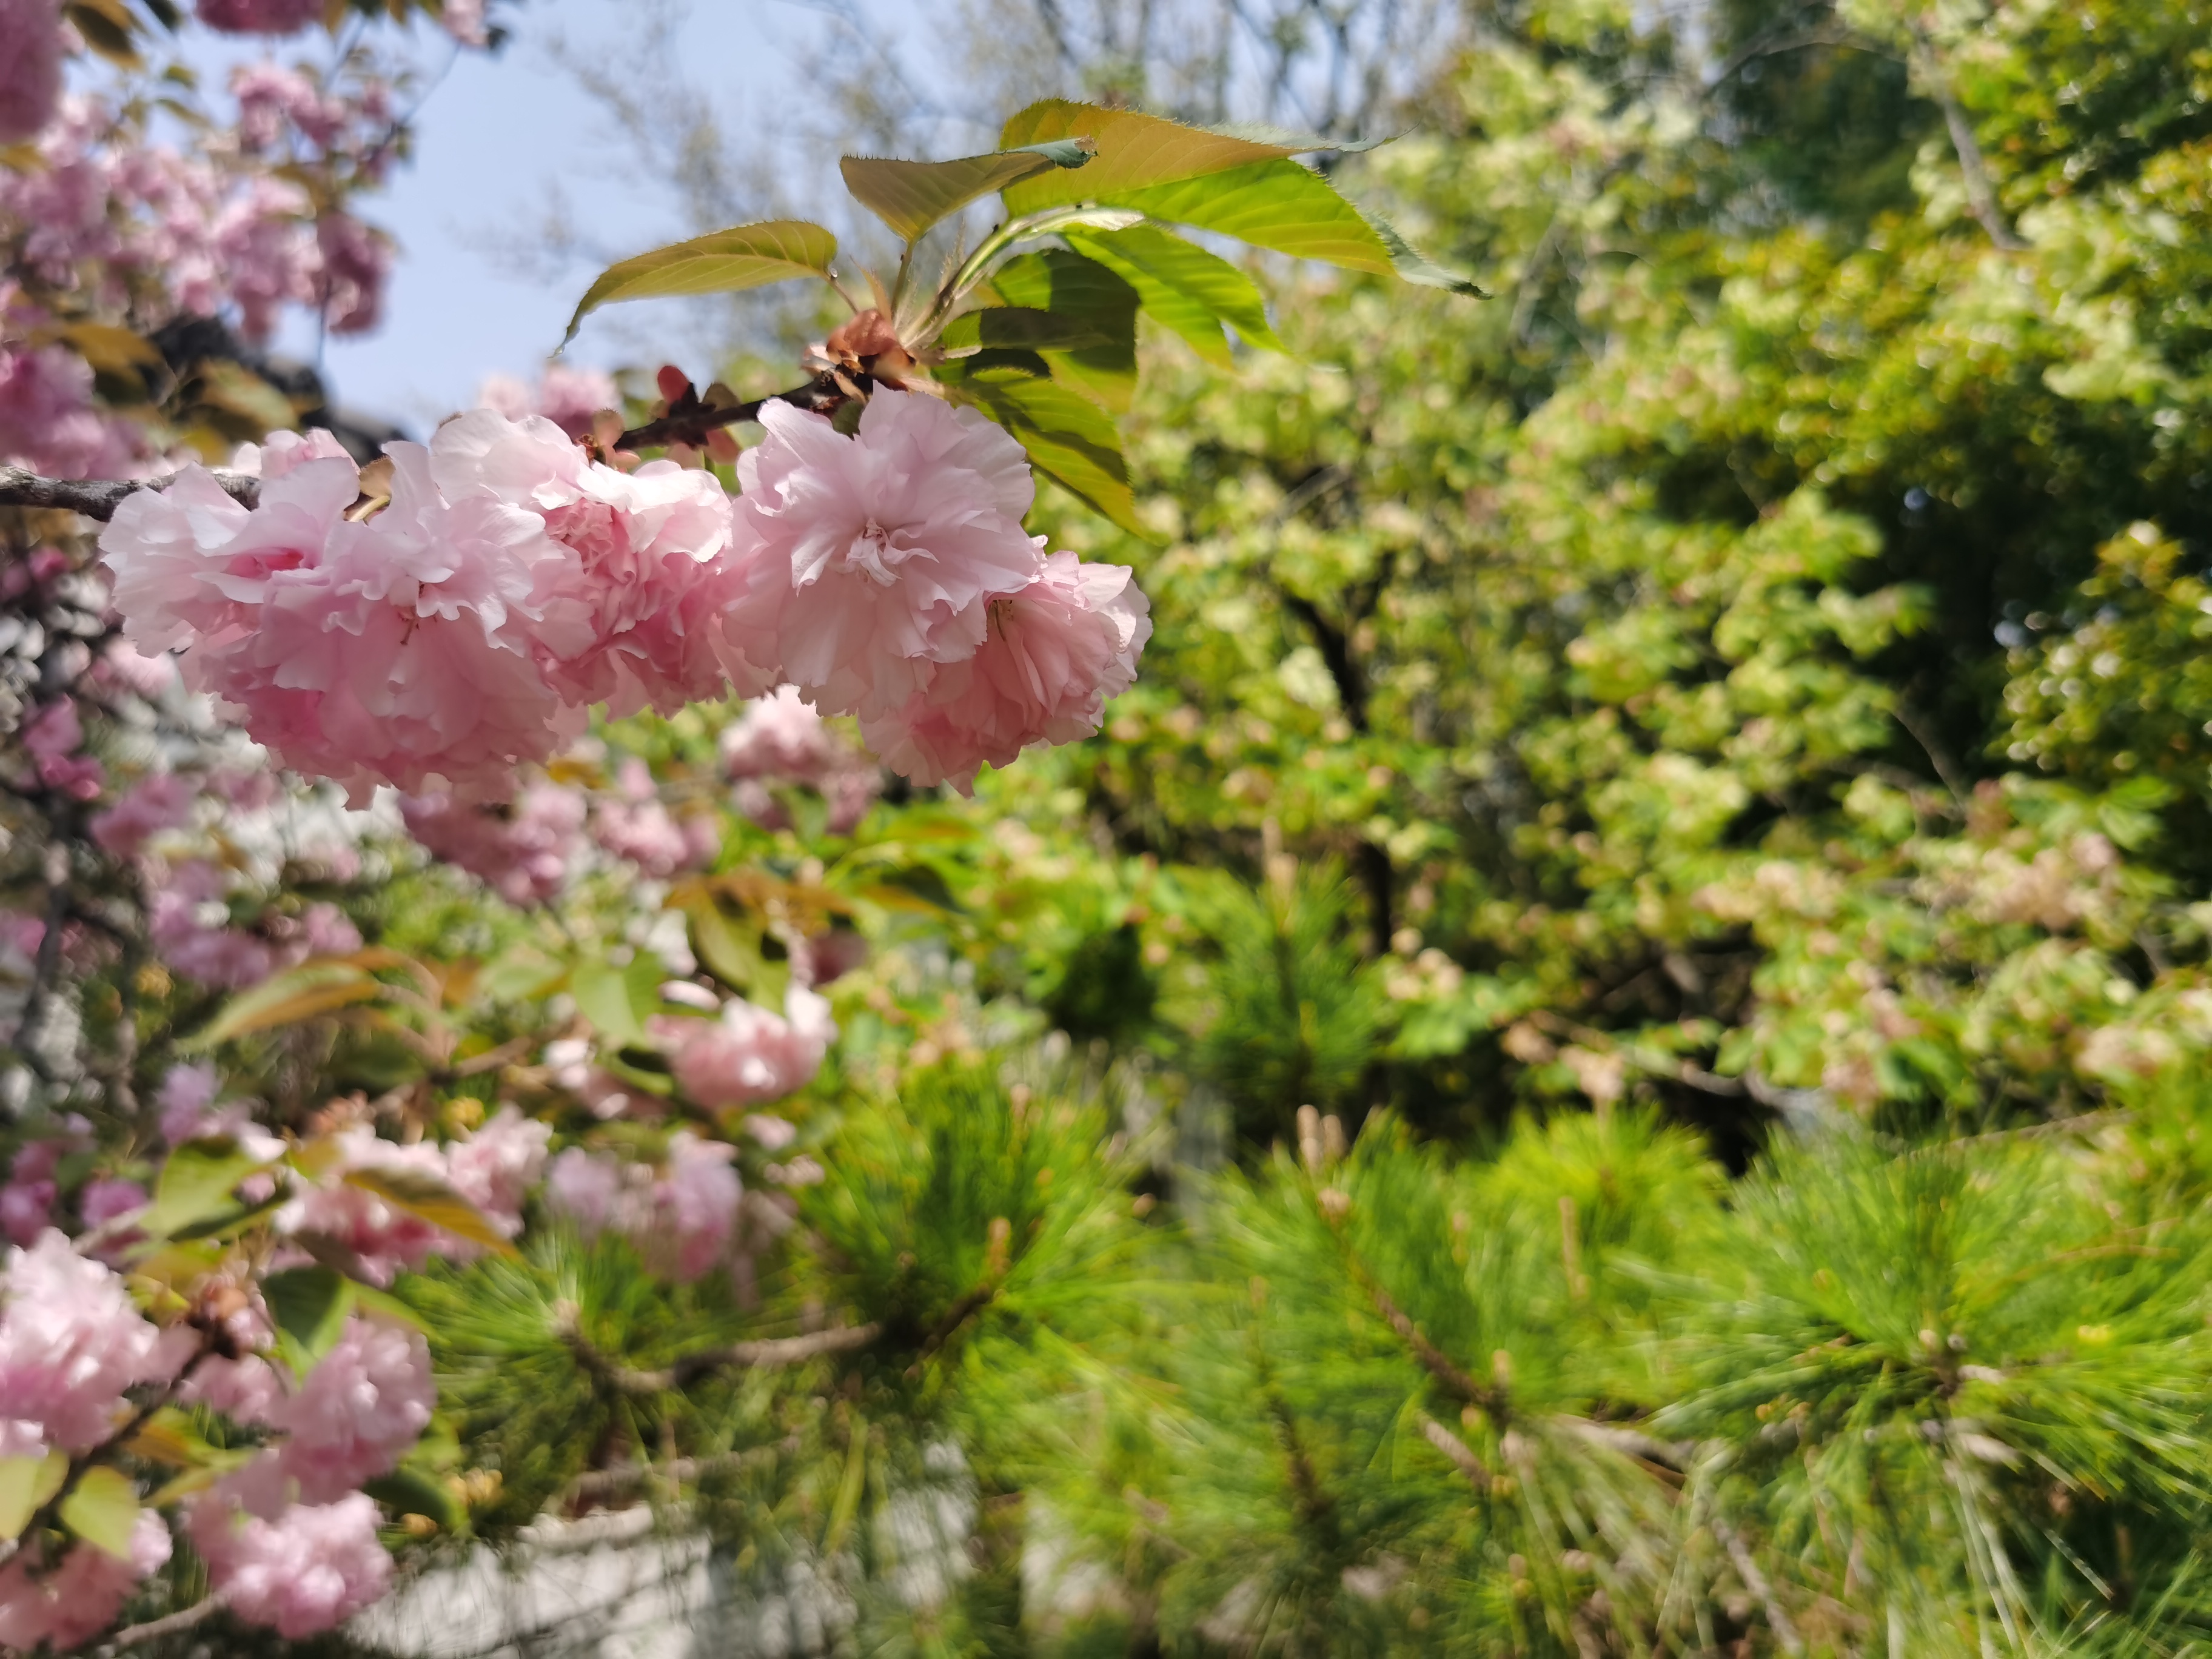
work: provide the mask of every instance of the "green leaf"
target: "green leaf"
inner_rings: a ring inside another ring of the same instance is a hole
[[[1085,319],[1024,307],[1006,306],[967,313],[952,319],[939,334],[939,344],[951,351],[991,349],[1061,349],[1103,348],[1111,343],[1107,336]]]
[[[426,1472],[404,1465],[392,1473],[364,1483],[362,1490],[396,1514],[424,1516],[447,1531],[455,1530],[466,1518],[465,1510],[449,1487]]]
[[[292,428],[299,412],[286,396],[267,380],[238,363],[226,359],[212,358],[200,361],[192,369],[197,400],[237,417],[264,433]]]
[[[1087,137],[1096,144],[1097,159],[1080,173],[1042,173],[1006,188],[1004,200],[1011,215],[1026,215],[1059,204],[1114,200],[1126,190],[1201,176],[1293,155],[1297,148],[1190,125],[1131,110],[1112,109],[1053,98],[1032,104],[1010,118],[1001,132],[1002,150],[1068,137]]]
[[[723,911],[711,890],[702,886],[695,888],[678,901],[690,920],[691,941],[700,959],[720,981],[760,1006],[781,1009],[789,981],[789,961],[771,961],[762,951],[759,925],[748,926],[733,920]]]
[[[806,276],[826,276],[837,247],[835,236],[824,228],[803,221],[774,221],[721,230],[647,252],[610,266],[593,282],[579,303],[565,332],[562,344],[574,338],[585,315],[607,303],[645,298],[700,295],[738,291]]]
[[[1145,224],[1113,234],[1073,231],[1066,236],[1072,248],[1111,270],[1131,285],[1148,314],[1188,341],[1207,360],[1225,368],[1231,362],[1220,325],[1226,320],[1249,344],[1288,354],[1267,319],[1263,299],[1249,276],[1225,260],[1155,226]]]
[[[1046,353],[1055,378],[1083,392],[1118,414],[1129,407],[1136,385],[1135,315],[1139,302],[1137,290],[1105,265],[1060,248],[1019,255],[1001,267],[992,282],[996,295],[1010,307],[1046,312],[1093,330],[1103,340],[1100,345]]]
[[[1208,230],[1290,255],[1477,295],[1483,292],[1469,281],[1437,267],[1413,251],[1396,232],[1347,201],[1322,177],[1291,160],[1266,161],[1207,177],[1116,192],[1114,204],[1139,209],[1150,217]]]
[[[1079,141],[1065,140],[1012,150],[935,162],[852,156],[841,159],[840,170],[850,194],[911,244],[934,224],[976,199],[1040,173],[1083,167],[1091,157]]]
[[[365,1167],[348,1170],[342,1178],[344,1183],[371,1193],[392,1205],[453,1236],[506,1256],[517,1254],[507,1238],[465,1198],[442,1179],[422,1170],[395,1167]]]
[[[120,1471],[107,1465],[96,1465],[83,1471],[73,1489],[59,1505],[58,1515],[63,1525],[76,1537],[125,1563],[131,1559],[131,1539],[141,1508],[135,1483]]]
[[[174,1149],[162,1166],[150,1205],[136,1224],[151,1239],[186,1235],[203,1224],[234,1210],[234,1190],[247,1176],[270,1167],[269,1162],[242,1148],[236,1141],[225,1138],[192,1140]]]
[[[568,988],[578,1009],[611,1048],[641,1042],[645,1037],[640,1014],[631,1002],[629,983],[622,969],[602,960],[579,962],[571,971]]]
[[[1140,537],[1148,534],[1138,520],[1117,431],[1109,416],[1095,403],[1053,380],[1041,380],[1007,369],[992,368],[946,385],[950,398],[981,410],[1020,441],[1035,467],[1120,526]]]
[[[66,1453],[54,1448],[40,1457],[19,1456],[0,1459],[0,1541],[10,1541],[19,1537],[34,1514],[58,1491],[67,1474],[70,1461]]]
[[[213,1022],[183,1044],[188,1049],[203,1050],[249,1033],[290,1024],[337,1008],[373,999],[381,993],[381,984],[359,965],[346,961],[315,960],[289,969],[231,999]]]
[[[277,1329],[307,1364],[297,1369],[303,1372],[327,1354],[339,1340],[354,1303],[354,1284],[332,1268],[319,1266],[286,1270],[270,1275],[262,1283],[263,1296]]]

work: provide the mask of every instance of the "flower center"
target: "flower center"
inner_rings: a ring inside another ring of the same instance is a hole
[[[890,586],[896,579],[897,567],[905,562],[913,550],[894,544],[894,532],[870,517],[849,545],[842,565],[846,572],[862,574],[880,586]]]

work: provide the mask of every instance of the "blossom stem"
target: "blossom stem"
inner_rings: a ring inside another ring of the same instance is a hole
[[[49,478],[19,466],[0,465],[0,506],[69,510],[102,522],[109,520],[123,499],[142,489],[164,490],[174,479],[174,474],[142,480],[66,480]],[[258,505],[260,479],[247,475],[218,470],[212,474],[219,486],[248,508]]]
[[[621,434],[614,445],[618,449],[633,450],[677,444],[699,446],[711,430],[757,419],[767,402],[786,402],[814,412],[830,413],[858,392],[864,395],[868,388],[863,375],[857,388],[852,380],[826,370],[803,386],[749,402],[717,407],[701,404],[670,414]]]

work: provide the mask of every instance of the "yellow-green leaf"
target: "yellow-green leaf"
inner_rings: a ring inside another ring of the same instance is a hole
[[[1267,321],[1261,295],[1249,276],[1224,259],[1154,225],[1141,224],[1115,234],[1085,231],[1066,233],[1069,246],[1114,271],[1135,289],[1146,313],[1191,343],[1209,361],[1225,368],[1231,361],[1220,325],[1226,321],[1251,345],[1288,353]]]
[[[297,411],[284,394],[270,383],[236,362],[222,359],[205,359],[194,368],[198,400],[235,416],[262,433],[290,428],[297,419]]]
[[[981,410],[1020,441],[1036,468],[1121,527],[1142,537],[1148,533],[1138,520],[1117,431],[1109,416],[1096,404],[1056,382],[993,368],[947,385],[949,397]]]
[[[10,1541],[19,1537],[34,1514],[58,1491],[68,1471],[69,1457],[57,1448],[40,1457],[21,1456],[0,1459],[0,1541]]]
[[[936,162],[853,156],[841,158],[840,170],[849,192],[903,239],[911,243],[938,222],[981,197],[1060,165],[1049,154],[1036,149],[977,155]]]
[[[230,1000],[215,1019],[184,1046],[202,1050],[249,1033],[290,1024],[335,1009],[374,998],[383,988],[363,967],[343,959],[316,959],[281,973]]]
[[[354,1304],[356,1288],[352,1282],[330,1267],[319,1266],[289,1269],[269,1275],[262,1281],[261,1291],[273,1322],[294,1352],[295,1370],[303,1373],[328,1353],[338,1340]]]
[[[467,1200],[445,1181],[425,1171],[396,1167],[367,1167],[350,1170],[342,1177],[344,1183],[371,1193],[392,1205],[457,1237],[507,1256],[516,1254],[507,1238]]]
[[[1110,343],[1107,336],[1086,319],[1026,307],[1006,306],[966,313],[952,319],[940,333],[938,343],[951,351],[1012,348],[1041,350],[1104,348]]]
[[[233,1194],[240,1182],[270,1164],[228,1138],[192,1140],[175,1148],[166,1160],[155,1184],[153,1202],[137,1220],[137,1226],[150,1238],[161,1239],[187,1232],[235,1207]]]
[[[120,1471],[107,1465],[96,1465],[83,1471],[76,1483],[58,1508],[58,1517],[68,1532],[121,1561],[131,1560],[131,1540],[141,1507],[135,1483]]]
[[[585,315],[607,303],[653,297],[692,296],[743,290],[805,276],[826,276],[837,248],[835,235],[818,225],[799,221],[774,221],[721,230],[641,254],[608,267],[589,287],[573,314],[562,343],[574,338]]]
[[[1137,377],[1134,321],[1140,298],[1133,288],[1105,265],[1063,249],[1048,249],[1010,259],[994,276],[993,289],[1007,305],[1046,312],[1092,329],[1101,338],[1097,345],[1045,351],[1044,356],[1054,378],[1118,413],[1126,411],[1133,401]]]
[[[1008,212],[1022,216],[1059,204],[1114,199],[1118,191],[1204,175],[1292,155],[1295,149],[1229,132],[1215,131],[1127,109],[1112,109],[1053,98],[1030,105],[1009,119],[1002,131],[1002,149],[1067,137],[1089,137],[1097,146],[1097,158],[1080,173],[1042,173],[1005,189]]]
[[[112,373],[125,373],[140,367],[158,367],[165,362],[159,349],[132,330],[114,325],[88,321],[64,324],[55,331],[96,370]]]

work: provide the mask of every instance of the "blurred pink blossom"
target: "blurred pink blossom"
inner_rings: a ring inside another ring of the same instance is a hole
[[[230,1613],[247,1623],[272,1628],[283,1639],[299,1639],[331,1630],[380,1600],[389,1587],[392,1561],[379,1539],[380,1516],[374,1501],[356,1492],[329,1504],[295,1505],[273,1520],[238,1513],[212,1493],[192,1504],[188,1525],[193,1547],[207,1564],[211,1588]]]
[[[692,1102],[710,1109],[770,1102],[788,1096],[813,1079],[837,1032],[824,998],[794,983],[786,991],[785,1012],[781,1017],[739,998],[725,1005],[720,1019],[708,1022],[662,1015],[651,1022],[653,1035],[673,1048],[672,1067],[680,1087]]]
[[[114,805],[94,815],[88,825],[93,840],[106,851],[119,857],[135,857],[152,837],[188,822],[198,792],[194,782],[176,773],[150,773],[130,785]]]
[[[60,13],[57,0],[0,0],[0,143],[16,143],[33,137],[52,118],[60,94],[62,48]]]
[[[549,365],[534,387],[509,374],[488,375],[478,388],[476,402],[516,422],[533,414],[550,420],[572,439],[580,439],[589,432],[593,416],[600,410],[619,408],[621,396],[611,377],[599,371]]]
[[[367,1480],[389,1472],[428,1425],[436,1400],[426,1340],[413,1328],[356,1314],[337,1342],[307,1375],[295,1391],[276,1400],[262,1419],[267,1427],[283,1437],[274,1455],[288,1488],[301,1504],[333,1503]]]
[[[85,738],[74,700],[66,696],[37,708],[21,727],[20,739],[34,763],[39,781],[43,787],[81,800],[96,799],[105,778],[105,769],[96,759],[81,753]]]
[[[611,1154],[572,1147],[553,1160],[546,1187],[547,1202],[555,1212],[568,1218],[586,1239],[611,1231],[628,1237],[653,1268],[679,1281],[693,1280],[730,1259],[744,1194],[732,1147],[679,1128],[668,1139],[665,1161],[658,1172]]]
[[[73,1651],[112,1625],[136,1585],[167,1564],[173,1548],[169,1532],[157,1512],[141,1510],[131,1528],[129,1560],[121,1559],[89,1543],[75,1541],[51,1570],[46,1570],[37,1550],[25,1547],[0,1565],[0,1650],[27,1654],[44,1642],[57,1654]]]
[[[198,0],[197,9],[201,22],[222,33],[289,35],[322,20],[325,10],[322,0]]]
[[[447,794],[400,797],[399,808],[410,835],[434,856],[482,878],[509,902],[521,907],[546,902],[564,888],[571,868],[582,853],[586,803],[580,792],[559,785],[540,781],[524,788],[509,808],[472,806],[457,803]]]
[[[121,1279],[107,1267],[78,1255],[61,1231],[49,1230],[28,1249],[10,1249],[0,1261],[0,1397],[11,1420],[37,1423],[49,1443],[71,1451],[83,1451],[102,1443],[129,1411],[125,1391],[138,1383],[173,1378],[191,1349],[191,1332],[182,1328],[166,1334],[142,1317]]]

